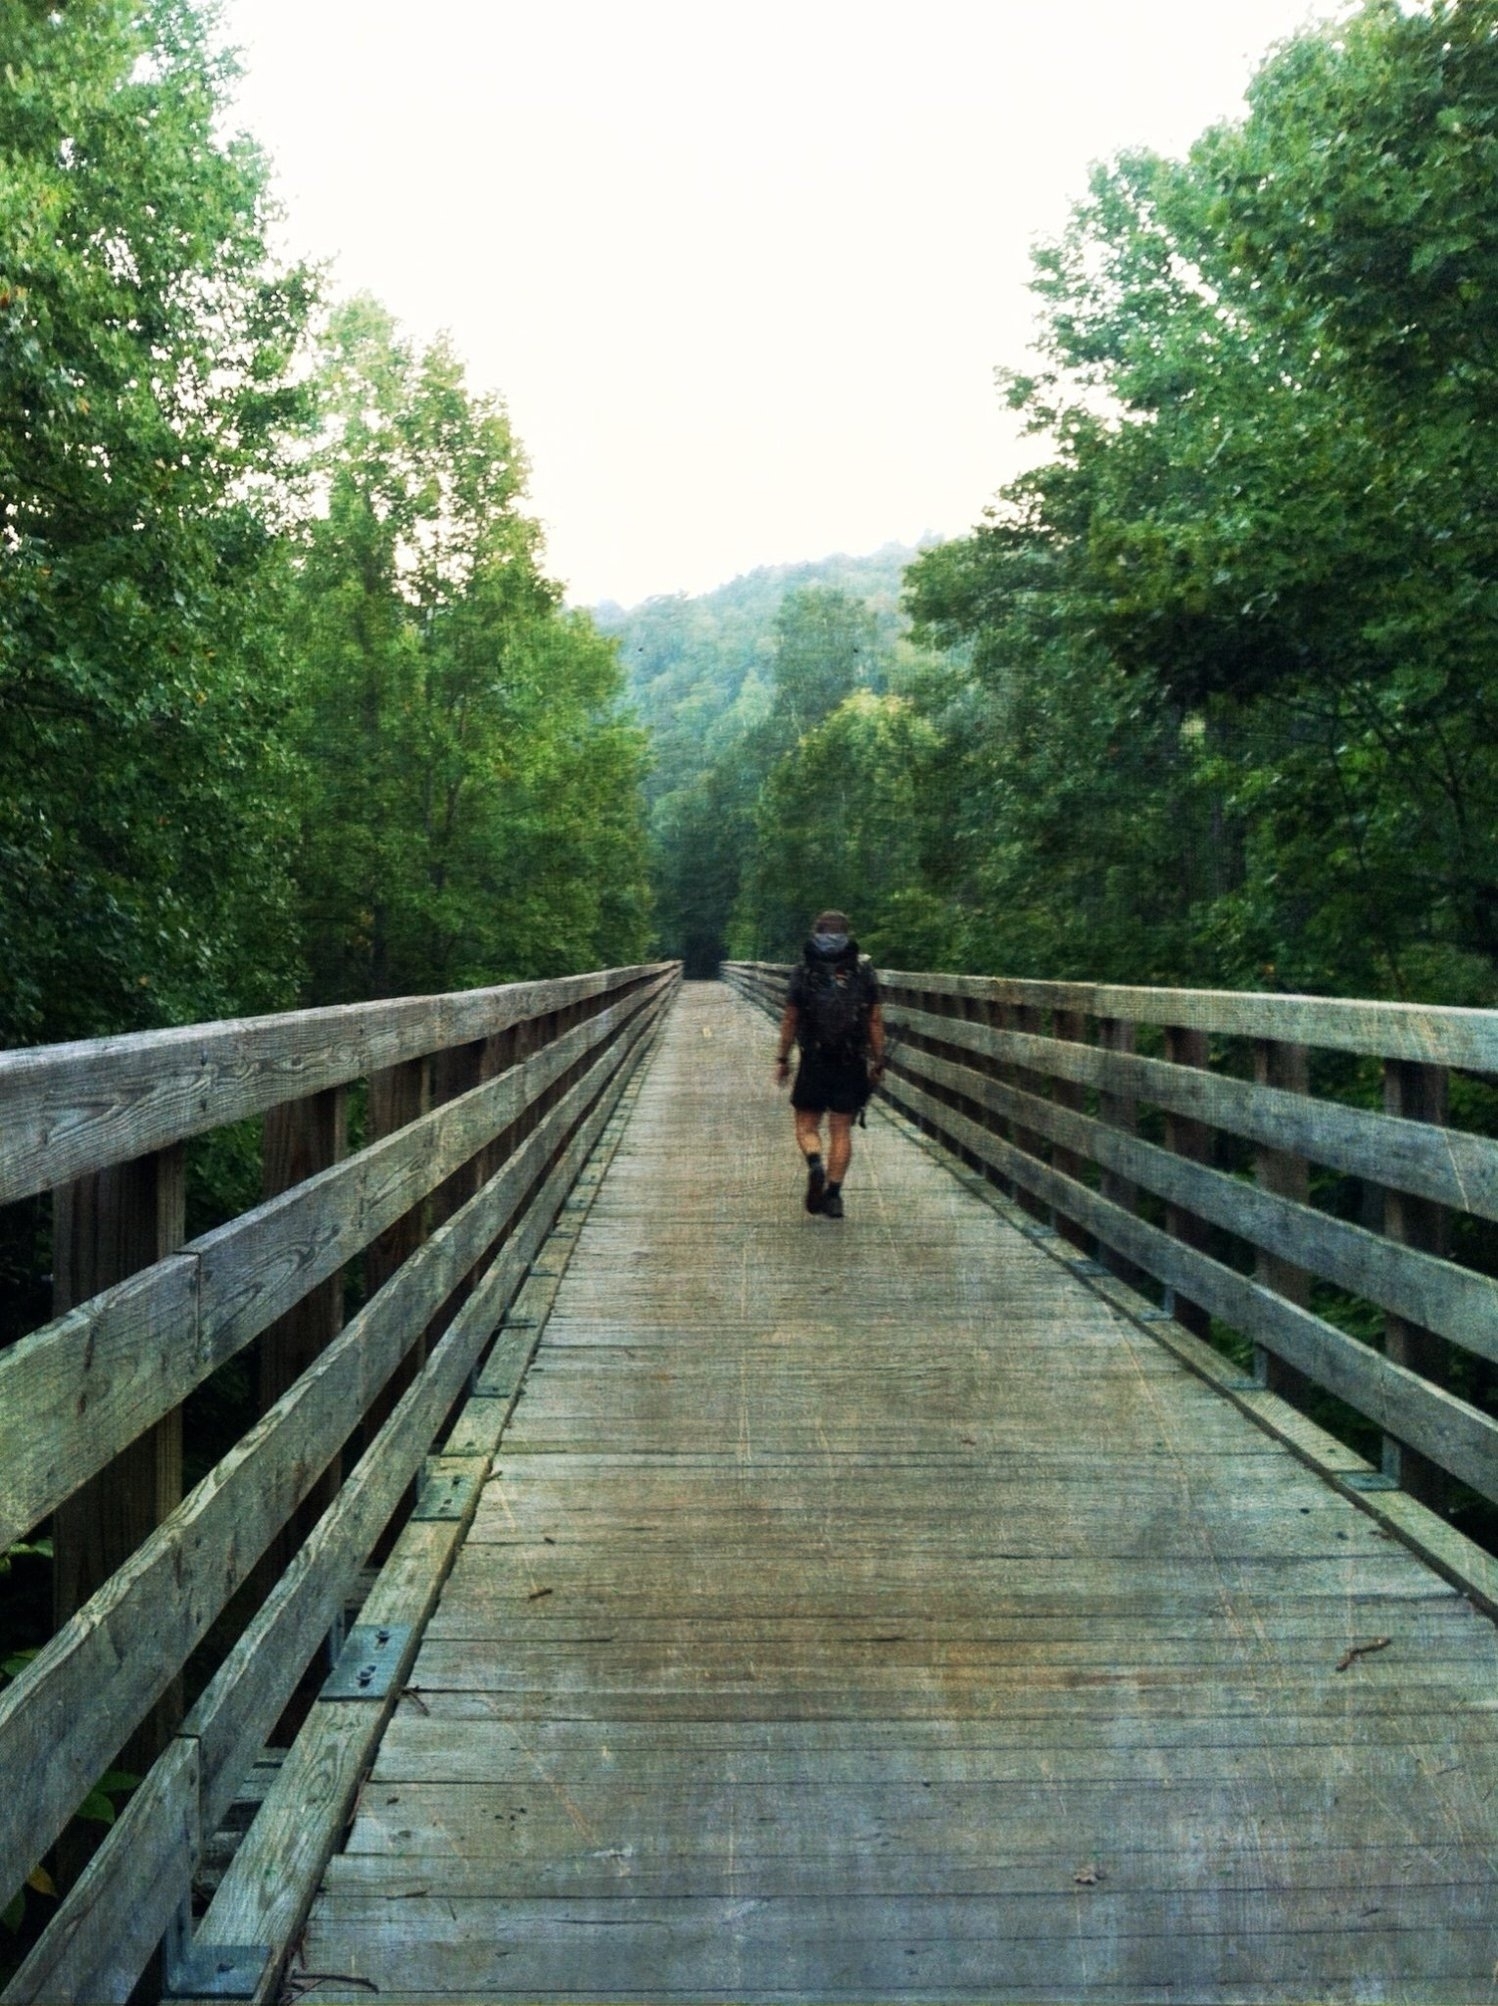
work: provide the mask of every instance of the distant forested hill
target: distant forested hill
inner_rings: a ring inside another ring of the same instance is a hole
[[[776,621],[786,595],[814,586],[839,591],[865,605],[874,614],[879,651],[887,654],[901,628],[900,597],[904,569],[920,554],[910,546],[892,543],[867,556],[834,555],[815,562],[758,568],[705,595],[657,597],[626,610],[611,601],[588,609],[599,630],[618,637],[630,696],[651,741],[653,764],[647,792],[657,801],[687,785],[747,729],[763,721],[772,703]]]

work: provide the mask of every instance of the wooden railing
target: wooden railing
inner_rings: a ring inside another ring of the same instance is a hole
[[[296,1861],[267,1855],[196,1928],[186,1899],[195,1866],[317,1654],[332,1643],[331,1726],[312,1757],[318,1812],[284,1819],[279,1845],[315,1875],[332,1846],[372,1728],[400,1691],[419,1623],[482,1483],[536,1330],[512,1306],[680,980],[676,963],[501,988],[224,1023],[0,1055],[0,1204],[52,1191],[55,1320],[0,1351],[0,1551],[51,1520],[60,1627],[0,1698],[0,1904],[56,1844],[96,1780],[122,1757],[145,1777],[6,1992],[4,2001],[124,1999],[165,1938],[163,1990],[177,1996],[255,1996],[300,1917],[286,1895]],[[184,1149],[190,1137],[263,1113],[264,1202],[216,1230],[184,1240]],[[257,1340],[260,1420],[181,1498],[181,1407],[193,1389]],[[232,1608],[243,1628],[184,1718],[180,1684],[189,1656]],[[340,1627],[373,1550],[396,1543],[357,1627],[344,1642]],[[362,1080],[365,1146],[345,1155],[347,1092]],[[363,1306],[344,1324],[344,1272],[362,1260]]]
[[[1471,1388],[1472,1361],[1498,1361],[1498,1285],[1484,1269],[1498,1252],[1498,1140],[1452,1122],[1450,1084],[1459,1075],[1479,1118],[1498,1107],[1498,1012],[1297,996],[1040,982],[895,971],[881,974],[890,1055],[883,1093],[927,1134],[941,1139],[1081,1252],[1156,1297],[1161,1312],[1197,1334],[1251,1340],[1257,1382],[1305,1404],[1308,1385],[1333,1395],[1382,1434],[1382,1481],[1437,1503],[1449,1477],[1498,1501],[1498,1421],[1450,1386]],[[723,972],[742,994],[778,1015],[789,970],[776,964],[735,963]]]

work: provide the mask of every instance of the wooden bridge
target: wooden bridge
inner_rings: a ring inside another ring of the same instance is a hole
[[[7,2002],[166,1998],[1468,2002],[1497,1997],[1498,1563],[1452,1524],[1451,1505],[1498,1498],[1489,1362],[1498,1359],[1494,1012],[903,974],[885,978],[894,1059],[834,1222],[806,1216],[767,1024],[784,971],[745,964],[683,990],[674,965],[17,1053],[0,1058],[0,1201],[52,1191],[56,1318],[0,1353],[0,1546],[52,1525],[59,1628],[0,1695],[0,1900],[55,1847],[78,1854],[76,1807],[117,1760],[144,1777],[2,1995]],[[262,1121],[265,1202],[189,1241],[183,1167],[216,1129]],[[231,1363],[254,1358],[260,1419],[182,1496],[182,1405]]]

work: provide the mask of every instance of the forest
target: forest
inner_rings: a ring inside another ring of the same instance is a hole
[[[471,389],[451,345],[413,346],[375,299],[329,300],[320,273],[280,261],[269,246],[268,163],[249,140],[222,138],[235,71],[191,0],[97,0],[58,9],[18,0],[3,9],[5,85],[0,105],[0,1045],[55,1041],[252,1011],[454,988],[639,959],[649,940],[641,732],[625,713],[616,651],[546,576],[537,527],[525,511],[526,461],[500,401]]]
[[[1263,62],[1242,119],[1205,132],[1182,161],[1138,152],[1097,167],[1062,236],[1035,253],[1036,354],[1000,384],[1037,443],[1037,466],[1002,490],[973,533],[922,553],[906,573],[903,626],[853,572],[785,593],[749,678],[724,660],[718,709],[692,691],[707,728],[682,734],[653,811],[662,938],[704,972],[720,954],[789,955],[816,904],[847,906],[876,959],[893,966],[1493,1003],[1498,932],[1498,736],[1492,667],[1497,609],[1494,297],[1498,271],[1498,8],[1490,0],[1370,1],[1340,23],[1302,32]],[[638,700],[661,685],[634,672]]]
[[[113,0],[54,10],[7,8],[0,184],[0,1043],[19,1045],[250,1011],[471,985],[671,953],[706,975],[723,956],[791,953],[814,904],[846,905],[876,959],[908,966],[1492,1002],[1498,935],[1498,758],[1489,657],[1498,603],[1493,541],[1498,0],[1373,1],[1274,50],[1253,80],[1244,117],[1204,133],[1183,160],[1137,152],[1097,166],[1062,235],[1034,254],[1035,354],[999,384],[1034,441],[1035,461],[960,539],[753,573],[711,595],[569,611],[525,507],[526,459],[499,398],[472,389],[450,343],[414,346],[375,298],[329,299],[323,276],[272,251],[267,162],[250,140],[223,138],[235,72],[192,0]]]

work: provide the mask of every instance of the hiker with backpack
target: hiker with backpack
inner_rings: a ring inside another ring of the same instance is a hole
[[[792,971],[780,1027],[776,1079],[782,1086],[788,1076],[791,1044],[799,1045],[800,1059],[792,1092],[796,1140],[807,1167],[806,1210],[830,1218],[844,1217],[842,1186],[852,1154],[852,1127],[883,1072],[884,1028],[877,978],[869,957],[860,953],[845,913],[831,909],[818,914],[800,961]],[[829,1129],[826,1162],[822,1155],[821,1124],[825,1114]]]

